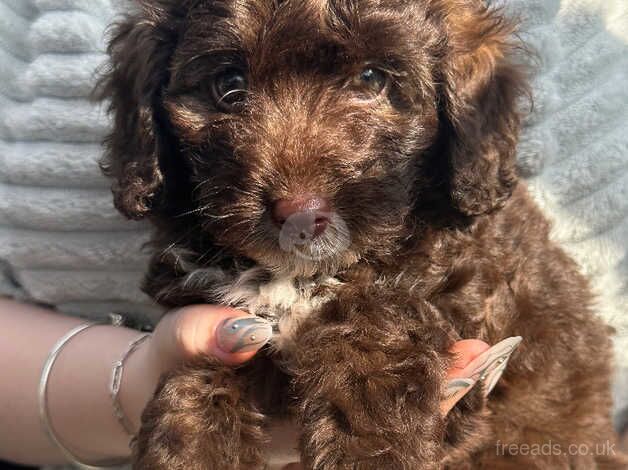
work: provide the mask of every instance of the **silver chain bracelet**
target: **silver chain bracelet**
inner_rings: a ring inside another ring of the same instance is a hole
[[[134,435],[133,427],[131,423],[124,412],[119,399],[119,395],[125,363],[128,358],[143,342],[150,338],[151,334],[144,334],[130,343],[127,349],[122,356],[113,366],[110,388],[110,394],[112,401],[114,413],[115,416],[129,436],[133,437]]]

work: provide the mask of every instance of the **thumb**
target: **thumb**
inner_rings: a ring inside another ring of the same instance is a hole
[[[475,380],[468,378],[467,368],[473,360],[489,349],[489,345],[481,340],[460,340],[452,346],[450,351],[455,357],[454,362],[447,372],[448,383],[444,398],[441,402],[441,412],[444,417],[457,403],[457,402],[465,396],[467,392],[471,390],[475,384]]]
[[[488,344],[482,341],[474,339],[470,339],[466,340],[461,340],[455,343],[450,349],[450,351],[455,357],[454,361],[447,373],[448,378],[466,377],[465,370],[472,361],[490,348]]]
[[[251,359],[271,338],[273,333],[271,324],[260,318],[232,308],[212,305],[195,305],[182,308],[166,315],[156,328],[154,335],[160,354],[165,361],[175,364],[202,354],[212,356],[229,365],[235,365],[243,363]]]

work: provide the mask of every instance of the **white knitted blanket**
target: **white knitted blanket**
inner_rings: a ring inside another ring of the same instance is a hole
[[[96,164],[100,154],[99,143],[108,125],[103,111],[86,100],[93,83],[93,71],[103,60],[103,32],[112,15],[115,0],[0,0],[0,292],[59,306],[61,310],[94,316],[113,310],[132,313],[145,323],[157,312],[137,287],[147,259],[140,246],[148,239],[146,225],[125,221],[113,210],[109,189]],[[628,367],[628,0],[499,0],[524,18],[524,38],[539,50],[540,69],[534,84],[537,106],[527,125],[520,149],[520,166],[540,204],[555,223],[554,235],[579,262],[599,293],[600,313],[618,329],[617,346],[619,364]],[[628,408],[628,377],[618,378],[617,408]]]

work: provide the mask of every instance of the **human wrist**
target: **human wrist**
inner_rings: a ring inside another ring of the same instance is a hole
[[[146,341],[142,342],[134,352],[130,354],[125,362],[120,385],[118,400],[121,408],[134,433],[138,432],[141,422],[141,416],[145,407],[154,394],[161,376],[166,370],[160,353],[156,346],[155,338],[151,335]]]
[[[100,462],[130,456],[130,438],[116,418],[110,393],[111,379],[114,365],[130,342],[137,337],[137,332],[126,328],[103,325],[94,327],[74,338],[65,345],[50,376],[47,393],[51,423],[61,441],[68,450],[83,462]]]
[[[161,376],[192,357],[185,352],[182,346],[182,337],[186,334],[180,330],[181,314],[190,308],[184,309],[166,314],[157,325],[152,335],[137,348],[127,359],[119,393],[119,397],[122,408],[126,411],[128,420],[133,426],[134,432],[140,429],[142,412],[155,392]]]

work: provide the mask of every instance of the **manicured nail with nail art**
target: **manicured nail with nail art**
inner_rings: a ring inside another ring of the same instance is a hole
[[[476,382],[475,380],[466,378],[454,378],[448,382],[445,389],[444,400],[448,400],[454,397],[462,392],[467,390],[473,386]]]
[[[512,337],[504,340],[489,349],[476,358],[472,362],[468,367],[472,371],[471,378],[484,382],[484,388],[485,396],[489,395],[496,385],[503,374],[510,358],[522,341],[522,337]]]
[[[258,350],[271,339],[273,334],[272,325],[268,322],[258,317],[239,317],[237,318],[229,318],[220,323],[216,332],[216,341],[219,348],[228,353],[238,353],[254,351]]]

